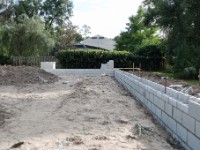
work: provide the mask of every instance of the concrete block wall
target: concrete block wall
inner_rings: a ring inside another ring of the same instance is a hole
[[[56,69],[56,62],[41,62],[41,69]]]
[[[55,68],[56,64],[56,62],[41,62],[41,69],[44,69],[46,71],[59,76],[101,76],[103,74],[110,76],[113,76],[114,74],[114,61],[112,60],[111,59],[108,63],[104,64],[102,64],[100,69],[57,69]]]
[[[187,150],[200,150],[200,99],[198,99],[189,95],[178,92],[168,87],[165,94],[165,87],[154,82],[141,78],[129,73],[118,70],[115,70],[114,75],[118,82],[122,84],[133,96],[137,100],[145,107],[149,110],[149,111],[160,124],[165,127],[166,130],[171,133],[172,136],[178,140],[179,140],[183,147]]]

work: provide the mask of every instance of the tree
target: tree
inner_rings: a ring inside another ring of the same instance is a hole
[[[156,23],[165,34],[167,41],[167,53],[168,58],[173,65],[176,72],[181,72],[187,67],[196,67],[197,70],[200,65],[200,50],[199,52],[200,46],[200,28],[199,30],[200,22],[200,0],[190,0],[192,1],[184,0],[145,0],[144,4],[147,8],[147,12],[145,16],[146,20],[145,22],[150,25],[155,25]]]
[[[12,14],[13,14],[13,4],[14,6],[13,0],[2,0],[0,3],[0,22],[4,22],[9,19]]]
[[[44,0],[20,0],[17,5],[16,3],[14,6],[15,11],[14,14],[16,20],[20,15],[25,14],[30,18],[34,17],[35,16],[39,16],[41,11],[42,5],[42,1]]]
[[[46,28],[53,28],[55,26],[59,26],[63,25],[68,21],[72,14],[73,3],[69,0],[45,0],[43,4],[42,9],[40,15],[42,15],[44,18],[46,26]]]
[[[0,43],[0,48],[1,52],[7,55],[28,56],[35,56],[47,54],[54,44],[55,43],[57,44],[55,48],[65,48],[73,45],[76,41],[80,41],[82,37],[77,31],[76,27],[73,26],[69,20],[72,14],[72,10],[73,6],[72,1],[68,0],[18,0],[20,1],[12,0],[5,0],[6,3],[0,4],[0,10],[3,9],[2,14],[0,11],[0,39],[2,39]],[[5,6],[7,8],[4,10]]]
[[[67,49],[71,48],[74,44],[76,44],[78,39],[77,38],[78,34],[77,31],[77,27],[73,25],[70,23],[67,25],[65,25],[57,28],[56,36],[58,37],[57,40],[57,48],[60,49]]]
[[[146,47],[150,47],[148,46],[154,47],[158,47],[156,48],[160,50],[159,44],[160,46],[161,42],[160,38],[156,35],[157,29],[157,28],[155,25],[151,27],[147,26],[144,21],[145,20],[144,15],[146,10],[144,8],[140,7],[136,16],[131,16],[129,19],[129,23],[127,23],[127,27],[126,30],[128,31],[123,32],[117,37],[115,39],[117,44],[116,45],[116,49],[119,50],[126,50],[132,52],[136,54],[142,55],[146,55],[147,54],[145,46]],[[151,53],[149,53],[149,56],[151,56]],[[160,53],[159,51],[159,57],[160,55],[161,51]],[[142,54],[143,52],[144,50],[144,54]]]
[[[45,28],[47,29],[51,29],[57,26],[65,24],[68,21],[72,14],[73,4],[70,0],[20,0],[16,3],[13,2],[13,0],[9,0],[12,7],[12,11],[11,8],[7,10],[4,16],[6,16],[6,20],[15,18],[15,21],[17,21],[19,15],[25,14],[30,18],[37,16],[41,17],[45,22]]]
[[[11,56],[38,56],[47,55],[54,45],[54,41],[51,37],[50,33],[48,31],[44,30],[44,25],[40,19],[41,18],[35,17],[37,18],[28,18],[28,16],[24,14],[21,14],[18,19],[18,23],[11,23],[3,26],[2,42],[4,43],[4,49],[5,47],[8,51],[8,55]]]
[[[84,39],[88,38],[91,33],[90,29],[91,31],[91,27],[87,25],[83,25],[81,29],[80,28],[79,32],[82,36]]]

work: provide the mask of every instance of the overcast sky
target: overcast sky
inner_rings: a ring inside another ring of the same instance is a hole
[[[125,30],[126,24],[128,22],[128,18],[132,15],[135,15],[137,11],[143,0],[73,0],[74,7],[72,21],[74,25],[78,25],[80,27],[84,25],[85,24],[91,27],[91,32],[93,33],[89,36],[92,36],[98,34],[99,34],[108,38],[113,38],[118,35],[119,35],[121,31]]]

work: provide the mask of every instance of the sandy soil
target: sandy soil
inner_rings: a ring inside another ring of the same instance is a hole
[[[58,77],[41,69],[37,67],[27,66],[5,66],[7,65],[1,66],[0,64],[0,85],[15,85],[20,84],[18,85],[24,84],[28,84],[45,83],[53,83],[57,81],[58,81]]]
[[[170,150],[174,149],[166,142],[167,135],[159,126],[154,123],[151,118],[140,105],[135,102],[130,96],[113,78],[104,76],[106,77],[95,77],[91,78],[87,77],[66,77],[55,83],[51,84],[36,84],[4,86],[0,84],[0,150],[14,149],[27,150]],[[61,84],[65,80],[69,81],[68,84]]]

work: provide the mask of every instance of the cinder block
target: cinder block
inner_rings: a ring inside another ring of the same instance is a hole
[[[165,101],[164,102],[161,98],[160,100],[156,95],[154,98],[154,104],[162,110],[164,111]]]
[[[160,119],[162,118],[161,113],[162,112],[161,109],[160,110],[157,106],[155,109],[156,111],[155,112],[156,116]]]
[[[196,128],[195,133],[198,138],[200,138],[200,122],[196,121]]]
[[[189,103],[189,99],[191,96],[187,94],[183,94],[184,98],[183,101],[184,99],[183,103],[188,104]]]
[[[169,96],[163,93],[162,96],[162,98],[167,104],[169,100]]]
[[[156,107],[152,102],[152,111],[156,116]]]
[[[186,144],[187,142],[187,129],[183,127],[183,126],[178,123],[177,124],[177,134]]]
[[[152,104],[149,100],[148,102],[148,107],[151,112],[152,110]]]
[[[148,90],[146,90],[145,93],[145,98],[149,100],[150,98],[150,94]]]
[[[161,117],[162,115],[161,119],[165,124],[166,125],[169,127],[168,124],[168,115],[164,112],[162,112]]]
[[[171,105],[167,103],[165,103],[165,111],[168,115],[172,117],[173,113],[173,110],[172,105]]]
[[[188,109],[189,115],[190,115],[199,121],[200,121],[200,104],[194,101],[190,101],[189,104],[189,108]]]
[[[182,123],[182,118],[183,112],[181,112],[181,111],[174,107],[173,108],[173,118],[180,123]]]
[[[193,101],[199,103],[200,103],[200,99],[192,96],[189,98],[189,101]]]
[[[186,113],[188,113],[188,104],[185,104],[179,101],[177,101],[177,108],[182,111]]]
[[[169,97],[170,96],[170,92],[171,88],[167,87],[166,89],[166,93]]]
[[[184,113],[182,115],[182,125],[187,128],[187,129],[193,133],[195,133],[195,120],[190,116]]]
[[[169,97],[169,104],[170,104],[175,107],[177,106],[177,100],[171,97]]]
[[[173,97],[176,99],[178,99],[179,92],[175,90],[171,90],[173,91]]]
[[[188,133],[188,145],[194,150],[199,150],[200,148],[200,140],[195,136],[189,132]]]
[[[161,99],[162,97],[162,93],[159,91],[158,91],[155,93],[158,98]]]
[[[176,130],[177,126],[176,128],[177,124],[176,121],[170,117],[168,115],[168,122],[167,120],[169,128],[175,133],[177,132],[177,128]]]

